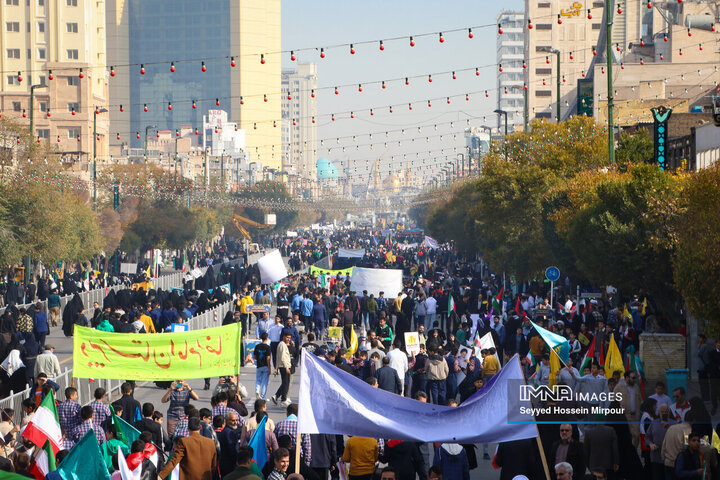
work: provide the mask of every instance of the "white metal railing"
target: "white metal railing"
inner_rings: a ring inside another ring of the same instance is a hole
[[[64,372],[56,378],[49,378],[60,386],[56,395],[59,401],[64,400],[64,392],[65,388],[72,386],[78,390],[78,404],[85,405],[91,403],[94,399],[94,390],[100,387],[105,388],[108,399],[112,399],[116,393],[120,393],[120,387],[125,380],[119,380],[76,378],[72,378],[72,368],[66,368]],[[188,323],[191,330],[196,330],[221,326],[225,314],[233,308],[233,301],[229,301],[191,318]],[[0,399],[0,408],[13,408],[15,423],[20,424],[23,415],[22,402],[31,396],[31,388],[29,384],[26,389],[17,393],[13,392],[7,397]]]

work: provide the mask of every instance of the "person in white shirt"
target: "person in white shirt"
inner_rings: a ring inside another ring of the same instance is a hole
[[[386,355],[390,360],[390,367],[396,371],[400,379],[403,390],[400,395],[404,395],[404,387],[405,375],[409,368],[407,354],[401,350],[401,343],[400,339],[396,337],[393,342],[393,347]]]
[[[432,326],[436,316],[437,310],[437,300],[432,296],[428,296],[425,301],[426,307],[426,324]]]
[[[655,388],[655,394],[649,396],[648,398],[654,399],[657,403],[656,408],[656,414],[659,414],[660,408],[662,405],[672,406],[673,402],[671,398],[665,394],[665,384],[661,381],[657,381]]]

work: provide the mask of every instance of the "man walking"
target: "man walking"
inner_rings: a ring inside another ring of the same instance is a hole
[[[189,437],[178,438],[172,458],[159,473],[158,477],[162,479],[169,479],[176,465],[180,464],[180,478],[203,480],[212,480],[217,469],[217,453],[214,441],[200,435],[201,425],[200,419],[193,417],[188,420]]]
[[[269,379],[271,352],[269,342],[269,337],[267,332],[263,332],[260,337],[262,342],[254,348],[253,356],[256,364],[256,398],[261,399],[265,399]]]
[[[277,349],[277,365],[274,372],[275,376],[280,371],[281,379],[281,384],[276,393],[271,399],[277,406],[278,402],[278,398],[283,406],[287,406],[291,403],[288,397],[289,388],[291,379],[291,372],[292,362],[289,349],[291,334],[292,333],[286,332],[282,334],[282,340]]]

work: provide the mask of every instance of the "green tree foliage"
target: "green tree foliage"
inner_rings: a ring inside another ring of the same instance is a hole
[[[275,210],[268,208],[259,208],[255,206],[254,201],[288,203],[294,200],[283,183],[274,181],[261,181],[238,192],[233,195],[235,200],[238,200],[242,206],[245,200],[247,206],[239,207],[235,209],[235,213],[246,217],[259,223],[264,223],[264,214],[273,213],[276,215],[276,224],[274,228],[270,229],[259,230],[252,228],[247,228],[254,239],[259,233],[264,234],[278,232],[283,232],[295,226],[298,212],[279,208]],[[229,223],[227,229],[234,232],[237,230]]]
[[[675,275],[675,285],[682,294],[691,312],[706,322],[706,334],[717,337],[720,333],[720,321],[717,316],[720,308],[720,239],[720,168],[717,164],[711,168],[700,171],[688,178],[681,196],[681,206],[674,220],[677,244],[673,256],[673,264]]]
[[[623,165],[642,163],[648,163],[652,162],[654,155],[654,142],[649,130],[642,128],[632,134],[624,133],[620,134],[616,151],[616,160],[618,164]]]

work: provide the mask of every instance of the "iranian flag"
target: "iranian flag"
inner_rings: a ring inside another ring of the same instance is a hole
[[[579,371],[582,376],[585,367],[590,367],[594,358],[594,343],[595,345],[594,339],[590,343],[590,345],[582,361]]]
[[[524,360],[527,362],[530,367],[534,366],[536,363],[535,358],[531,350],[529,350]]]
[[[39,450],[30,468],[30,473],[38,480],[43,480],[49,472],[56,470],[55,455],[52,449],[52,445],[50,441],[46,441],[44,447]]]
[[[51,389],[42,401],[39,407],[25,429],[22,435],[41,448],[49,441],[53,456],[62,449],[62,434],[55,403],[53,390]]]

